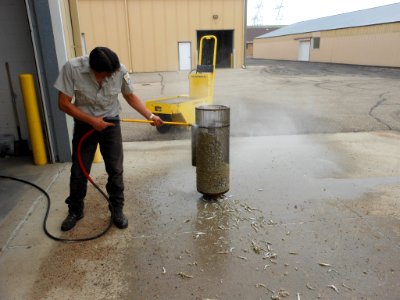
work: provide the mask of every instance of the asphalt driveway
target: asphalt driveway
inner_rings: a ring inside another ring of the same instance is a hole
[[[260,60],[248,60],[248,67],[244,69],[216,69],[215,96],[214,103],[231,106],[231,136],[264,136],[288,134],[308,134],[350,132],[365,132],[383,130],[400,130],[400,69],[300,62]],[[143,99],[150,99],[188,93],[187,72],[167,72],[169,73],[132,74],[137,94]],[[184,130],[173,130],[167,134],[161,135],[149,126],[127,124],[123,124],[124,141],[151,140],[165,140],[189,138],[188,132]],[[124,104],[123,109],[123,116],[137,118],[137,114]]]

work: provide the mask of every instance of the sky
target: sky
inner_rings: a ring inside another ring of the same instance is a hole
[[[247,0],[248,4],[247,23],[249,25],[288,25],[302,21],[314,19],[364,9],[396,3],[400,2],[399,0],[395,1],[385,0]],[[260,9],[256,9],[257,5]]]

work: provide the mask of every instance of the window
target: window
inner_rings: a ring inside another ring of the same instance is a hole
[[[313,38],[313,49],[319,49],[320,47],[320,39],[318,36],[317,38]]]

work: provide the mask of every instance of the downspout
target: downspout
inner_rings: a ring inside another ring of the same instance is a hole
[[[132,50],[131,44],[130,31],[129,15],[128,10],[128,5],[127,0],[124,0],[125,8],[125,20],[127,35],[128,47],[128,51],[129,69],[129,73],[132,73],[133,71],[133,66],[131,50]]]
[[[82,56],[83,54],[82,44],[81,39],[81,35],[79,23],[78,7],[77,0],[68,0],[68,4],[70,12],[72,31],[72,33],[74,42],[75,56]]]
[[[246,52],[247,34],[247,0],[243,0],[244,4],[244,22],[243,39],[244,43],[243,44],[243,63],[242,67],[245,68],[246,68]]]

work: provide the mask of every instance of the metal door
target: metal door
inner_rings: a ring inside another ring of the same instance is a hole
[[[310,49],[310,44],[311,44],[310,40],[300,40],[299,43],[299,47],[298,60],[301,61],[309,61]]]
[[[179,70],[191,70],[191,43],[189,42],[178,42],[179,54]]]

